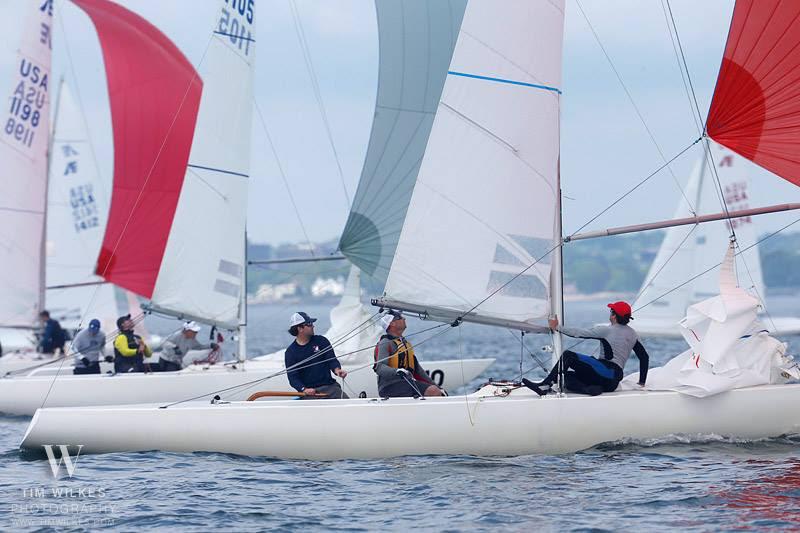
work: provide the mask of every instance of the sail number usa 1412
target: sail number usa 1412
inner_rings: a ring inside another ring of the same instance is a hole
[[[225,0],[226,6],[222,8],[220,19],[216,33],[227,37],[233,45],[243,52],[245,56],[249,55],[251,45],[254,41],[252,31],[252,27],[254,19],[254,0]]]

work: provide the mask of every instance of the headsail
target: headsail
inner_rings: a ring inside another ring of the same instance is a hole
[[[105,0],[76,0],[77,4],[88,12],[98,30],[106,64],[114,130],[115,162],[114,185],[108,224],[96,271],[106,279],[152,300],[156,308],[230,327],[238,326],[239,304],[244,265],[244,238],[252,93],[252,69],[255,51],[253,2],[232,4],[220,0],[220,14],[199,73],[161,32],[137,15]]]
[[[116,330],[115,319],[131,311],[124,290],[105,282],[93,272],[102,241],[107,218],[110,191],[98,174],[84,120],[67,84],[61,83],[56,108],[48,189],[47,242],[46,249],[47,285],[62,287],[47,289],[46,306],[53,317],[58,319],[65,328],[72,329],[78,327],[82,319],[84,327],[90,318],[99,318],[105,331]]]
[[[37,310],[41,309],[43,294],[43,245],[45,222],[47,160],[50,114],[49,81],[51,58],[52,0],[25,3],[22,39],[13,67],[12,85],[8,88],[0,134],[0,159],[3,163],[0,187],[3,192],[0,198],[0,292],[0,326],[32,327],[38,319]]]
[[[467,0],[446,0],[438,2],[421,2],[413,0],[376,0],[379,46],[379,70],[375,112],[369,144],[357,192],[339,246],[341,252],[365,273],[381,284],[385,282],[395,251],[439,103],[466,6]]]
[[[706,126],[709,137],[793,183],[800,186],[800,65],[800,4],[791,1],[769,0],[737,0],[725,50]]]
[[[511,1],[499,3],[486,0],[469,1],[458,39],[386,285],[386,297],[396,301],[468,311],[478,304],[477,314],[522,322],[546,316],[550,311],[549,297],[551,252],[556,244],[554,233],[558,199],[559,119],[563,25],[563,1]],[[394,206],[388,201],[381,209],[390,214]]]

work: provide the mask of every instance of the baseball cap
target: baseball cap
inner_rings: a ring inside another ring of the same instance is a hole
[[[318,319],[312,318],[304,312],[295,312],[290,318],[289,327],[291,327],[306,323],[313,323]]]
[[[100,321],[97,319],[92,319],[89,323],[88,328],[96,331],[100,329],[101,325]]]
[[[394,311],[390,310],[380,320],[382,326],[384,330],[387,330],[390,325],[394,320],[403,318],[402,314],[398,311]]]
[[[131,319],[131,314],[127,314],[118,318],[116,322],[117,328],[120,329],[122,328],[122,324],[127,320]]]
[[[188,330],[191,331],[198,332],[201,330],[201,326],[196,323],[197,322],[192,321],[188,321],[183,324],[183,329],[184,331]]]
[[[616,315],[623,316],[630,316],[632,312],[631,308],[629,304],[623,301],[616,302],[607,304],[607,307],[611,309]]]

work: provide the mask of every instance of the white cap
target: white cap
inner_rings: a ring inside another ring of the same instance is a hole
[[[309,315],[304,312],[296,312],[290,317],[289,326],[290,328],[294,326],[306,323],[313,323],[317,320],[315,318],[311,318]]]
[[[390,311],[382,317],[381,316],[380,322],[385,332],[392,322],[397,318],[402,318],[402,316],[399,312],[395,311]]]
[[[186,331],[191,331],[198,332],[201,330],[201,326],[196,323],[197,322],[192,321],[188,321],[183,324],[183,330]]]

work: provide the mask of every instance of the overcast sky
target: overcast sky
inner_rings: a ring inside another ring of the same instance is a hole
[[[313,242],[338,237],[347,215],[348,200],[355,192],[368,140],[376,88],[378,52],[373,1],[367,0],[256,0],[257,54],[255,95],[266,125],[254,114],[248,229],[251,240],[270,243],[299,241],[305,239],[288,196],[287,183],[299,204],[301,218]],[[663,162],[594,38],[576,0],[567,0],[562,109],[562,173],[565,233],[573,231],[656,168]],[[579,1],[665,155],[670,159],[698,137],[670,39],[661,0],[583,0]],[[113,155],[108,104],[99,44],[87,17],[71,3],[57,0],[53,66],[55,81],[61,74],[80,97],[103,175],[111,179]],[[705,116],[718,69],[732,9],[733,0],[671,0],[672,7],[701,109]],[[197,65],[215,25],[218,0],[118,0],[156,25]],[[586,229],[594,229],[671,217],[680,193],[671,176],[664,172]],[[0,0],[0,28],[4,34],[0,72],[0,86],[8,87],[12,62],[21,29],[19,3],[40,0]],[[800,201],[798,188],[764,171],[755,169],[751,206]],[[305,34],[343,174],[344,186],[321,118],[298,37],[298,29]],[[683,184],[700,153],[697,146],[673,165],[673,172]],[[759,232],[771,231],[799,217],[797,213],[761,217],[758,221]],[[266,140],[265,125],[274,143],[275,155]],[[295,6],[300,26],[296,25],[291,6]]]

